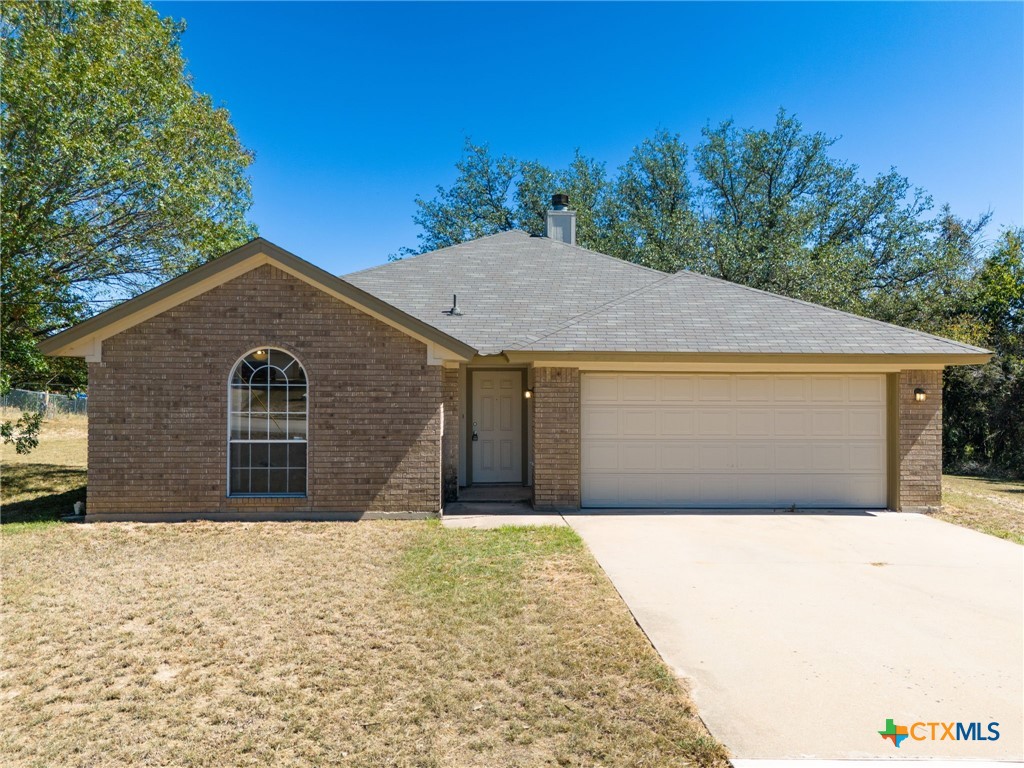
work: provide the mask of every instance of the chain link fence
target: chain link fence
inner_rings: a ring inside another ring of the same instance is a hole
[[[0,407],[10,408],[30,412],[42,412],[48,415],[65,414],[87,415],[87,409],[88,401],[86,397],[69,396],[52,393],[13,389],[0,398]]]

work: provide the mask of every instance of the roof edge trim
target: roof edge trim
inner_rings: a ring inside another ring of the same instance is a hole
[[[262,238],[256,238],[240,247],[52,336],[38,342],[39,350],[50,356],[83,356],[80,341],[101,341],[200,295],[258,267],[269,263],[373,317],[461,360],[469,360],[476,352],[475,348],[410,315],[379,298],[333,275]]]

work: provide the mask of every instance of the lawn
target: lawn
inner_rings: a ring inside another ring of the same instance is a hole
[[[965,476],[943,475],[943,507],[935,517],[1024,545],[1024,483]]]
[[[2,502],[0,518],[4,524],[42,523],[56,521],[60,516],[72,514],[75,501],[85,501],[87,454],[87,417],[74,415],[63,415],[47,419],[43,425],[39,447],[26,455],[19,455],[8,444],[0,447]],[[18,418],[19,412],[0,408],[0,419]]]
[[[491,531],[451,530],[431,522],[106,524],[19,523],[3,525],[2,650],[0,657],[0,762],[5,766],[177,765],[182,766],[585,766],[725,766],[724,751],[705,731],[680,683],[666,668],[578,537],[567,528],[505,528]],[[84,453],[71,425],[51,423],[38,452],[23,458],[4,453],[4,519],[40,520],[67,512],[84,482]]]

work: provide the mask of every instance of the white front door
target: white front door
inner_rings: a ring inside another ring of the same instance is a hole
[[[507,371],[472,371],[472,421],[471,425],[472,483],[519,483],[523,482],[522,461],[522,405],[523,391],[521,370]]]

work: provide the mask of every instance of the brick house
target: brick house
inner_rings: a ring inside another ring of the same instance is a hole
[[[940,504],[942,368],[984,362],[989,351],[687,272],[668,275],[575,246],[575,215],[558,199],[548,215],[548,237],[506,232],[337,278],[261,238],[42,342],[46,354],[84,357],[88,361],[90,393],[88,519],[345,519],[364,516],[417,517],[438,513],[472,488],[523,488],[536,508],[934,508]]]

